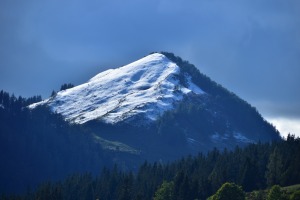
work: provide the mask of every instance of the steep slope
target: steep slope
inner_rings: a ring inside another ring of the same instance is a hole
[[[228,146],[228,141],[232,138],[242,143],[268,142],[274,140],[281,140],[280,135],[278,131],[260,115],[258,111],[248,103],[240,98],[236,95],[212,80],[208,77],[200,72],[195,66],[187,61],[185,61],[171,53],[164,52],[163,54],[179,66],[181,70],[181,74],[190,74],[192,82],[203,90],[207,95],[204,97],[207,99],[201,101],[201,97],[195,98],[191,101],[189,100],[184,102],[185,105],[181,105],[181,107],[185,107],[181,113],[186,114],[190,117],[195,119],[202,115],[205,119],[209,119],[206,124],[200,122],[203,131],[211,137],[212,141],[222,146]],[[190,107],[194,107],[193,111],[188,114],[186,104],[189,104]],[[188,126],[194,126],[190,122]],[[195,120],[193,124],[198,124]]]
[[[190,81],[186,86],[181,85],[178,79],[180,68],[163,55],[158,53],[147,56],[137,61],[125,66],[115,69],[108,70],[98,74],[86,83],[73,88],[58,92],[55,96],[44,101],[30,106],[32,108],[41,105],[46,104],[51,107],[52,111],[63,115],[68,121],[80,124],[86,123],[88,121],[96,119],[112,124],[128,120],[135,116],[138,116],[144,119],[143,122],[154,121],[164,112],[173,108],[173,103],[183,99],[183,96],[189,93],[199,94],[203,94],[202,90]]]

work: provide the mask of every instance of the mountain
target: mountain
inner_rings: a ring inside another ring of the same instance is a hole
[[[182,85],[179,80],[180,68],[174,63],[170,61],[164,54],[154,53],[128,65],[115,69],[111,69],[98,74],[87,82],[76,87],[58,92],[56,95],[42,102],[31,105],[30,108],[45,104],[49,106],[52,111],[63,115],[66,120],[72,123],[82,124],[95,119],[108,123],[113,124],[126,121],[133,121],[138,116],[142,118],[144,123],[155,121],[166,111],[174,108],[173,103],[183,100],[183,97],[191,93],[201,95],[205,93],[191,81],[191,77],[187,74],[185,78],[188,80],[187,86]]]
[[[100,73],[85,83],[74,87],[70,84],[64,84],[59,92],[53,94],[50,98],[43,100],[38,96],[27,99],[21,97],[17,98],[4,91],[0,91],[0,151],[5,153],[0,154],[1,169],[0,174],[0,193],[25,191],[28,186],[35,187],[38,183],[48,180],[61,180],[70,174],[88,172],[96,175],[104,167],[112,168],[116,163],[121,170],[131,170],[136,171],[143,161],[166,163],[190,154],[194,155],[200,152],[207,152],[214,148],[223,149],[232,149],[237,146],[245,146],[252,143],[268,143],[274,140],[281,140],[279,133],[274,127],[262,118],[255,108],[203,74],[193,65],[170,53],[163,52],[151,54],[137,61],[119,68],[113,69]]]
[[[52,112],[61,114],[66,121],[88,128],[97,142],[105,149],[137,154],[146,159],[153,159],[170,160],[186,154],[209,150],[214,147],[221,148],[232,148],[237,145],[244,145],[252,143],[267,142],[280,139],[279,133],[275,128],[262,118],[255,108],[206,76],[201,73],[195,66],[171,53],[161,52],[163,53],[154,53],[127,65],[114,69],[107,70],[98,74],[85,83],[59,92],[46,100],[30,105],[29,109],[34,109],[39,106],[48,106]]]

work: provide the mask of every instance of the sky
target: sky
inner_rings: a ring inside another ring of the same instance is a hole
[[[127,64],[153,52],[166,51],[171,52],[195,65],[200,71],[233,92],[252,105],[285,136],[290,133],[300,136],[300,0],[136,0],[63,0],[0,0],[0,89],[25,97],[41,94],[44,99],[50,96],[52,90],[58,90],[63,83],[72,83],[77,85],[85,82],[98,73],[109,68],[115,68]]]

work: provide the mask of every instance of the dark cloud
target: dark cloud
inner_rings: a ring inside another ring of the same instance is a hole
[[[300,93],[298,88],[300,84],[300,3],[296,0],[248,0],[244,1],[232,0],[225,1],[217,0],[185,0],[132,0],[128,1],[114,0],[109,1],[95,0],[68,0],[64,1],[52,0],[41,1],[35,0],[1,0],[0,8],[0,88],[25,96],[40,94],[47,98],[52,89],[57,89],[62,83],[69,82],[80,84],[102,70],[126,64],[153,51],[171,51],[194,64],[204,73],[212,78],[254,105],[265,115],[283,115],[299,116]]]

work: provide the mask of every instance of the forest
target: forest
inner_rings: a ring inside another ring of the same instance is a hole
[[[16,193],[24,191],[27,187],[36,185],[45,180],[59,180],[65,177],[66,174],[89,171],[92,172],[98,172],[100,167],[107,166],[113,166],[109,159],[111,155],[105,154],[99,145],[96,145],[88,135],[80,127],[72,125],[62,119],[60,115],[50,112],[48,108],[44,107],[39,107],[33,111],[26,108],[26,106],[42,100],[40,96],[29,98],[16,97],[4,91],[0,91],[0,170],[0,193]]]
[[[232,149],[215,149],[196,155],[186,156],[176,161],[167,163],[146,161],[134,170],[125,170],[111,159],[112,154],[104,151],[90,139],[80,127],[70,124],[62,120],[61,116],[50,112],[44,107],[39,107],[33,111],[25,108],[29,104],[40,101],[41,97],[37,96],[27,99],[10,95],[6,92],[0,90],[0,149],[2,153],[0,157],[1,163],[1,199],[147,199],[206,199],[212,196],[227,182],[236,184],[241,187],[243,192],[258,191],[269,188],[275,185],[286,186],[300,183],[300,139],[291,134],[284,140],[265,143],[261,142],[243,147],[236,147]],[[31,187],[24,184],[27,178],[31,177]],[[30,163],[27,158],[31,158]]]
[[[189,156],[168,164],[152,163],[145,162],[140,167],[137,173],[121,171],[116,164],[112,169],[104,168],[95,176],[89,173],[74,174],[61,181],[55,182],[46,182],[40,185],[35,190],[29,190],[22,195],[3,196],[2,199],[111,199],[118,199],[123,200],[128,199],[172,199],[176,200],[183,199],[187,200],[200,199],[206,199],[216,193],[223,184],[229,182],[241,186],[243,192],[249,192],[255,190],[259,191],[276,185],[285,186],[296,184],[300,182],[300,139],[293,136],[288,136],[287,140],[270,144],[255,144],[242,148],[237,147],[232,151],[225,150],[221,152],[216,149],[206,154],[201,153],[195,157]]]

